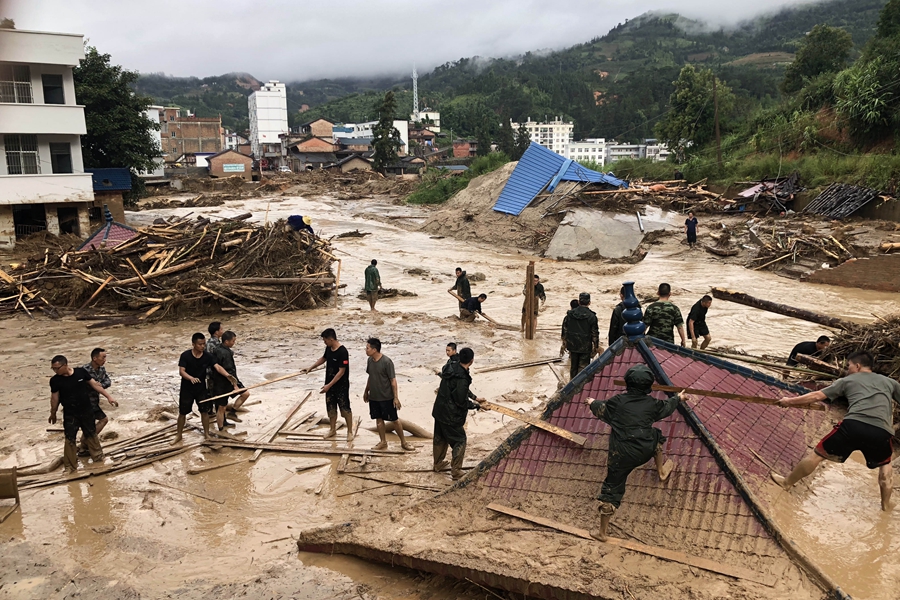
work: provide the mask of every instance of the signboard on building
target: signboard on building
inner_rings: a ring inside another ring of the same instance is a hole
[[[236,164],[224,163],[223,166],[223,172],[241,172],[241,173],[245,171],[245,164]]]

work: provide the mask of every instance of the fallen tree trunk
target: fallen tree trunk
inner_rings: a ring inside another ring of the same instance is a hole
[[[729,248],[725,249],[707,245],[704,245],[705,250],[715,255],[725,257],[736,256],[739,252],[739,250],[734,248]]]
[[[802,354],[798,354],[793,358],[799,363],[830,374],[839,377],[847,375],[846,371],[829,363],[822,361],[811,356]]]
[[[745,293],[717,288],[712,288],[712,294],[714,298],[728,301],[752,307],[774,313],[815,323],[836,329],[851,330],[855,328],[856,324],[838,318],[753,297]]]

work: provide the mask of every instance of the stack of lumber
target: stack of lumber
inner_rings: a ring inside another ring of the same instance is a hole
[[[309,309],[324,304],[336,286],[331,264],[335,261],[328,242],[305,232],[294,232],[281,221],[264,227],[246,223],[249,213],[213,222],[206,218],[172,217],[168,220],[159,219],[150,227],[138,229],[135,237],[112,248],[90,248],[62,251],[45,250],[28,257],[13,274],[0,273],[0,315],[23,311],[30,314],[36,307],[53,316],[60,308],[72,309],[80,319],[99,321],[91,326],[134,323],[146,319],[215,313],[223,310],[240,311]]]
[[[880,197],[887,199],[875,190],[848,184],[834,183],[829,186],[814,200],[804,209],[805,213],[814,214],[836,219],[848,217],[873,200]]]
[[[824,265],[834,267],[850,259],[867,255],[866,250],[854,245],[845,239],[841,241],[838,234],[818,233],[814,228],[805,226],[798,228],[796,222],[788,221],[779,221],[772,224],[771,229],[767,227],[760,227],[751,231],[751,239],[760,249],[755,258],[746,266],[755,270],[778,270],[797,263],[811,270],[820,268]]]
[[[595,190],[583,191],[568,200],[566,205],[577,206],[585,204],[603,209],[626,208],[624,205],[636,203],[651,203],[657,206],[695,212],[720,212],[727,201],[721,195],[708,190],[705,179],[691,185],[683,180],[677,180],[657,182],[645,182],[641,181],[631,182],[629,188],[613,190]],[[628,210],[633,210],[629,205]]]

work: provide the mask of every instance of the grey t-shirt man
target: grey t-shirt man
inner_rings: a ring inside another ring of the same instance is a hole
[[[376,362],[372,357],[368,357],[366,372],[369,376],[369,397],[370,401],[381,402],[394,401],[394,396],[391,381],[396,378],[394,365],[390,358],[384,355]]]
[[[845,397],[848,401],[849,409],[843,420],[855,420],[881,428],[893,434],[893,427],[892,402],[900,402],[900,383],[888,377],[871,372],[858,372],[837,380],[822,391],[829,400],[833,401],[838,398]]]

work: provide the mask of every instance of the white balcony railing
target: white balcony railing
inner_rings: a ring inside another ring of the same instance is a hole
[[[0,175],[0,205],[81,202],[88,202],[93,201],[93,189],[92,178],[89,173],[65,174],[15,175]]]
[[[34,134],[85,135],[86,129],[83,105],[31,104],[0,103],[0,134],[10,133],[19,134]]]

